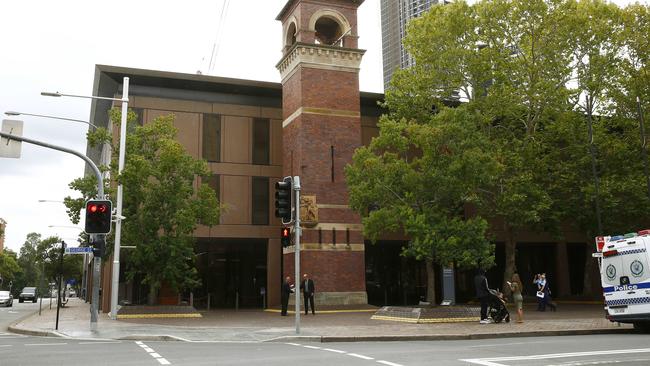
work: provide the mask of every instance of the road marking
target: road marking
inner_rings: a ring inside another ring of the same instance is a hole
[[[323,348],[322,350],[331,352],[340,353],[346,353],[346,351],[338,350],[327,348]]]
[[[0,347],[10,347],[14,345],[12,345],[0,345]]]
[[[362,355],[361,355],[354,353],[345,353],[350,356],[359,358],[367,360],[374,360],[374,358]]]
[[[334,349],[328,348],[323,348],[315,346],[303,345],[295,343],[286,343],[284,344],[295,346],[303,347],[305,348],[319,350],[342,354],[367,360],[375,360],[374,358],[367,356],[354,353],[349,353],[345,351],[341,350]],[[402,366],[404,365],[383,360],[376,360],[377,363],[383,364],[389,366]]]
[[[539,341],[535,342],[522,342],[502,343],[485,344],[481,345],[469,346],[466,348],[476,348],[493,347],[497,347],[515,345],[519,345],[526,344],[524,345],[539,343],[550,343],[548,342],[542,341]]]
[[[586,356],[609,355],[637,353],[650,353],[650,348],[644,348],[642,349],[609,350],[603,351],[594,351],[582,352],[564,353],[548,354],[525,356],[517,356],[507,357],[489,358],[467,359],[458,359],[461,361],[486,366],[508,366],[498,362],[511,361],[520,361],[535,360],[561,358],[578,357]]]
[[[166,365],[171,365],[171,363],[153,350],[153,349],[148,346],[141,341],[136,341],[135,343],[139,346],[155,359],[161,364]]]
[[[40,343],[38,344],[24,344],[24,346],[44,346],[63,345],[67,345],[67,343]]]
[[[391,366],[403,366],[400,364],[394,363],[387,361],[381,360],[377,360],[377,362],[383,364]]]
[[[114,344],[121,343],[121,341],[90,341],[88,342],[81,342],[77,344],[81,345],[85,345],[102,344]]]

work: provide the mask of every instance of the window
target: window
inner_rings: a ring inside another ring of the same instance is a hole
[[[252,177],[252,225],[269,225],[269,177]]]
[[[268,165],[270,161],[269,154],[270,156],[270,123],[269,119],[255,118],[253,121],[252,162],[253,164],[262,165]]]
[[[215,191],[216,197],[219,201],[220,197],[220,175],[216,174],[213,174],[208,178],[206,183]]]
[[[202,155],[204,159],[210,162],[220,162],[221,133],[221,120],[220,115],[214,114],[203,114],[203,128],[202,151]]]

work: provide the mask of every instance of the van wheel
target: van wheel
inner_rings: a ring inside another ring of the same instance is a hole
[[[23,299],[19,299],[19,303],[23,303],[25,301]]]
[[[634,322],[633,325],[634,329],[640,332],[645,333],[646,333],[650,332],[650,323],[648,322]]]

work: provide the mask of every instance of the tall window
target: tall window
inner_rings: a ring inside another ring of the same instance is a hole
[[[252,177],[252,225],[269,225],[269,177]]]
[[[204,159],[210,162],[220,162],[221,133],[221,120],[220,115],[214,114],[203,114],[203,130],[202,151],[202,155]]]
[[[212,188],[215,191],[216,197],[219,201],[220,193],[220,175],[216,174],[212,174],[208,179],[207,177],[207,182],[208,186]]]
[[[268,165],[270,161],[270,123],[269,119],[255,118],[253,122],[252,164],[264,165]]]

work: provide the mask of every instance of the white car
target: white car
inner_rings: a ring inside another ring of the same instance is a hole
[[[0,291],[0,306],[11,307],[12,307],[13,303],[13,298],[9,291]]]

